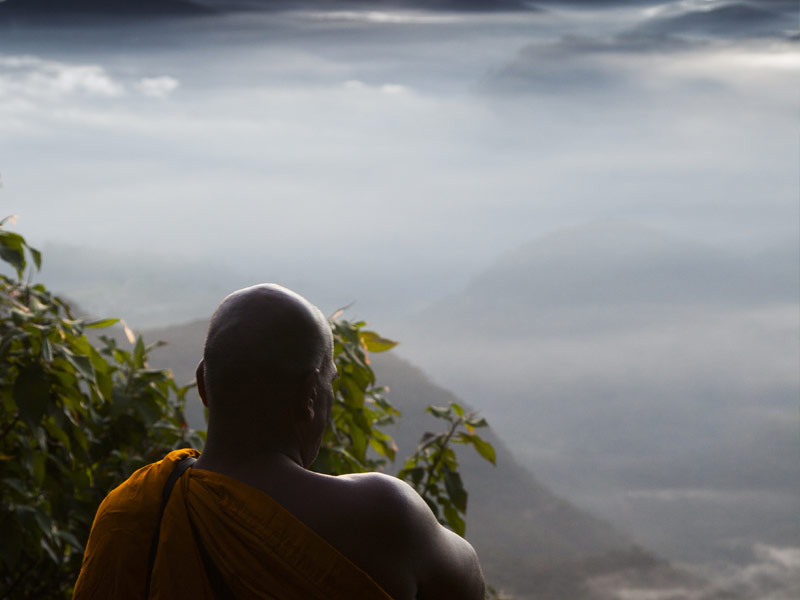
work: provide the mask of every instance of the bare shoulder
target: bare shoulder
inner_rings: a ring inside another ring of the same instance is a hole
[[[377,521],[381,530],[408,560],[408,567],[416,579],[417,598],[448,598],[470,600],[484,600],[484,581],[476,553],[467,541],[439,524],[429,507],[417,492],[409,485],[398,478],[378,473],[344,475],[338,478],[351,489],[371,514],[370,521]]]
[[[357,492],[363,501],[368,502],[380,511],[387,510],[397,517],[401,517],[407,511],[413,513],[415,504],[419,502],[425,503],[412,487],[398,478],[381,473],[372,472],[342,475],[335,478],[341,482],[346,484],[353,492]]]

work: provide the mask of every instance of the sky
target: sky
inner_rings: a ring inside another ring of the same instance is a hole
[[[89,250],[92,262],[114,253],[146,282],[188,270],[208,270],[222,287],[263,277],[285,280],[307,291],[330,310],[355,300],[370,320],[413,311],[457,288],[504,252],[558,228],[604,219],[625,218],[747,252],[797,234],[795,117],[797,50],[784,36],[674,37],[641,33],[656,9],[637,5],[583,10],[553,8],[525,13],[422,12],[413,10],[226,14],[205,19],[84,26],[77,35],[64,25],[38,25],[37,36],[19,26],[4,33],[1,78],[3,199],[6,212],[20,214],[20,230],[49,253],[44,270],[52,282],[69,259],[67,248]],[[204,315],[220,296],[216,289],[193,290],[194,306],[154,312],[111,302],[140,327]],[[82,276],[83,257],[62,285],[93,312],[110,306],[69,286]]]
[[[329,312],[354,302],[348,312],[403,343],[398,351],[496,418],[535,472],[546,473],[563,490],[616,517],[628,510],[569,479],[595,467],[550,461],[542,446],[524,444],[525,416],[489,399],[494,379],[480,378],[481,344],[495,336],[493,351],[528,360],[491,362],[493,375],[507,375],[514,399],[537,377],[553,416],[540,426],[569,441],[583,436],[581,414],[558,408],[557,395],[582,394],[600,376],[607,402],[631,409],[627,394],[677,379],[692,403],[706,391],[715,401],[736,390],[735,419],[708,426],[713,441],[746,432],[749,405],[774,391],[774,415],[784,420],[798,386],[797,301],[790,274],[797,271],[800,218],[797,123],[799,58],[797,6],[791,1],[554,2],[524,11],[470,11],[456,1],[440,12],[391,3],[335,9],[327,2],[288,10],[221,11],[198,18],[9,16],[0,10],[0,213],[18,215],[16,228],[45,253],[42,280],[92,314],[124,317],[133,327],[144,328],[205,318],[228,291],[259,281],[276,281],[298,290]],[[476,325],[493,285],[506,292],[510,311],[524,301],[545,302],[529,291],[537,285],[554,287],[559,306],[513,339],[504,337],[502,321]],[[620,448],[641,453],[641,440],[596,433],[607,474],[635,496],[662,503],[677,482],[645,483]],[[692,283],[669,297],[671,279],[650,268],[644,257],[670,255],[683,273],[697,256]],[[586,307],[599,286],[574,284],[572,297],[559,287],[571,271],[579,284],[602,272],[613,308]],[[524,287],[487,274],[516,261],[526,266]],[[689,413],[685,406],[660,415],[662,438]],[[722,273],[745,284],[705,293],[703,283]],[[448,341],[467,329],[479,336],[460,357]],[[426,338],[442,311],[464,316]],[[623,293],[657,289],[661,297],[641,295],[627,312]],[[748,380],[746,386],[720,383],[732,372]],[[675,348],[691,339],[693,362]],[[636,269],[622,269],[631,256],[644,258]],[[682,482],[684,493],[714,493]],[[570,461],[580,454],[576,446],[562,449]],[[709,442],[710,453],[724,453],[724,446]]]

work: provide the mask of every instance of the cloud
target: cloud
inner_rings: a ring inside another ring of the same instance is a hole
[[[400,94],[406,92],[406,87],[402,85],[398,84],[392,84],[388,83],[381,86],[381,92],[388,95],[393,95]]]
[[[796,12],[791,16],[741,2],[676,2],[650,12],[652,17],[639,25],[636,30],[658,35],[700,35],[726,38],[735,37],[779,37],[789,30],[797,31],[797,19]]]
[[[102,66],[90,64],[70,64],[42,59],[34,56],[0,56],[0,97],[23,97],[31,99],[56,101],[68,96],[80,95],[96,98],[116,98],[125,95],[125,87],[112,78]]]
[[[743,567],[730,567],[713,578],[712,588],[707,595],[703,595],[702,599],[724,597],[759,598],[763,600],[787,600],[798,597],[800,593],[800,547],[782,547],[756,543],[752,548],[753,561]]]
[[[364,82],[357,80],[349,80],[344,82],[343,86],[349,90],[362,90],[367,88],[367,86]]]
[[[323,21],[340,21],[371,24],[418,25],[444,24],[461,22],[461,16],[454,14],[438,14],[426,12],[396,11],[362,11],[341,10],[337,11],[322,11],[318,12],[312,11],[304,14],[310,18]]]
[[[359,80],[348,80],[343,83],[343,87],[347,90],[358,91],[374,91],[376,90],[385,95],[397,95],[407,93],[409,90],[408,86],[396,83],[386,83],[376,86],[371,85]]]
[[[435,11],[460,12],[479,12],[526,11],[535,10],[530,2],[522,0],[391,0],[371,1],[357,0],[348,4],[346,10],[318,10],[322,8],[327,8],[326,3],[310,1],[302,2],[293,2],[286,0],[240,0],[233,2],[226,0],[201,0],[200,4],[208,5],[221,10],[252,10],[256,9],[267,10],[305,10],[325,18],[341,18],[383,23],[425,23],[436,22],[439,17],[431,12]],[[419,14],[400,15],[398,10],[420,9]]]
[[[152,78],[143,78],[138,82],[137,87],[141,93],[148,97],[159,98],[164,98],[168,96],[179,87],[179,83],[177,79],[167,76],[161,76]]]
[[[682,565],[686,576],[669,578],[666,582],[629,580],[619,574],[597,576],[590,579],[589,588],[601,598],[611,600],[710,600],[722,598],[733,600],[747,600],[757,598],[761,600],[788,600],[797,598],[800,591],[800,579],[797,575],[800,570],[800,548],[772,546],[760,544],[750,547],[748,560],[744,565],[729,563],[699,570],[695,565]]]
[[[173,77],[167,76],[145,77],[131,83],[126,83],[109,73],[103,66],[96,64],[79,64],[50,60],[30,55],[0,55],[0,99],[7,108],[10,104],[31,103],[62,103],[69,99],[82,100],[114,100],[129,96],[131,89],[146,97],[161,98],[167,97],[179,87],[179,81]]]

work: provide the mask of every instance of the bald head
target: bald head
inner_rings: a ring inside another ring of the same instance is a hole
[[[275,284],[260,284],[234,292],[224,299],[213,315],[206,340],[204,355],[205,389],[211,411],[232,409],[242,400],[273,395],[278,388],[295,383],[310,373],[320,369],[332,353],[332,337],[327,321],[320,311],[303,297],[288,289]]]

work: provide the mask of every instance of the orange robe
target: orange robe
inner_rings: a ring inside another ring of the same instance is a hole
[[[150,599],[214,600],[215,595],[195,536],[237,600],[259,599],[282,600],[391,600],[390,596],[368,575],[265,493],[230,477],[210,471],[189,469],[175,484],[163,515],[159,545],[152,574]],[[139,469],[128,480],[111,492],[98,509],[84,556],[81,572],[74,591],[73,600],[113,599],[118,600],[142,600],[145,596],[149,551],[158,517],[164,484],[178,461],[189,455],[199,456],[196,450],[184,449],[169,453],[163,460]]]

